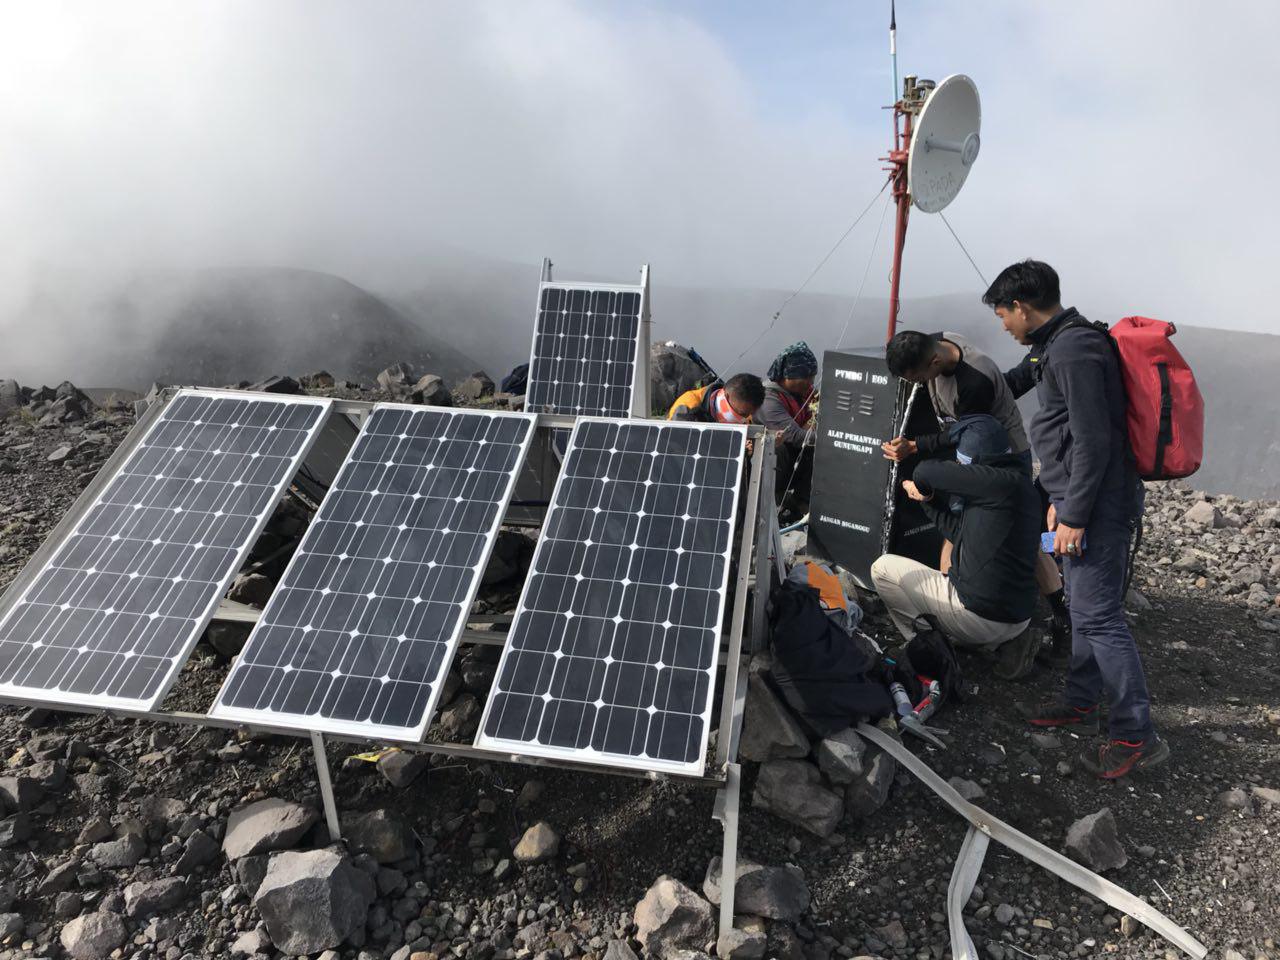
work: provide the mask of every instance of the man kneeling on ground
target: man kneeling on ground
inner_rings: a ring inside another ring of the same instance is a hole
[[[948,575],[906,557],[886,553],[870,569],[873,582],[900,633],[909,640],[915,636],[917,617],[932,616],[956,645],[997,654],[996,676],[1011,680],[1030,672],[1040,641],[1037,631],[1029,628],[1036,600],[1035,564],[1040,532],[1039,503],[1024,459],[1011,451],[1008,432],[994,417],[983,415],[962,418],[951,428],[956,444],[956,460],[928,460],[916,467],[913,479],[902,483],[908,495],[919,502],[944,537],[953,544],[951,569]]]

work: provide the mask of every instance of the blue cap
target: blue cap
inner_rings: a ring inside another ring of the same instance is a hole
[[[1007,431],[1000,422],[990,415],[971,415],[960,419],[949,429],[950,437],[957,444],[956,457],[957,461],[963,464],[986,462],[1011,452],[1011,447]]]

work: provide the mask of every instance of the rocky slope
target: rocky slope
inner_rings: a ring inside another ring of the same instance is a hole
[[[682,784],[379,752],[379,745],[329,744],[346,846],[329,846],[307,743],[303,740],[5,707],[0,719],[0,959],[40,956],[160,958],[324,956],[366,960],[443,958],[698,957],[712,949],[722,956],[940,958],[947,954],[944,896],[964,825],[928,792],[853,735],[814,745],[788,724],[763,683],[752,681],[745,740],[741,855],[755,864],[738,875],[739,933],[716,945],[713,904],[719,895],[720,828],[711,818],[712,793]],[[1173,916],[1225,958],[1280,958],[1280,706],[1279,505],[1204,496],[1187,489],[1155,485],[1149,491],[1148,532],[1130,605],[1151,680],[1156,721],[1175,751],[1157,777],[1101,785],[1079,771],[1071,735],[1029,736],[1018,710],[1060,682],[1047,668],[1013,685],[996,681],[983,661],[965,659],[967,697],[937,720],[950,731],[948,751],[909,745],[993,812],[1060,850],[1077,820],[1108,810],[1091,828],[1114,822],[1115,842],[1094,844],[1111,878]],[[132,424],[128,410],[96,407],[69,384],[36,396],[0,386],[0,490],[0,587],[9,582]],[[1099,903],[994,845],[965,915],[984,958],[1166,957],[1168,946]],[[493,672],[494,647],[474,647],[458,658],[433,735],[469,740]],[[192,657],[165,707],[205,712],[238,638],[211,634]],[[393,370],[378,389],[303,378],[319,392],[503,404],[479,378],[452,394]],[[512,530],[488,575],[480,610],[511,610],[531,543]],[[268,529],[283,542],[306,516],[291,506]],[[887,625],[872,612],[868,628],[883,634]]]

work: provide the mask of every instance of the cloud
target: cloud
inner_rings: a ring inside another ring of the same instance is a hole
[[[838,108],[842,95],[828,74],[848,39],[850,83],[881,83],[871,68],[884,56],[883,24],[858,4],[830,13],[830,48],[815,50],[812,97],[800,80],[788,84],[789,111],[761,90],[753,64],[714,28],[675,8],[550,0],[540,3],[135,2],[11,4],[0,45],[0,215],[9,241],[0,264],[0,329],[29,323],[34,293],[55,300],[73,276],[106,286],[139,271],[234,265],[283,265],[333,271],[356,281],[412,287],[416,273],[449,249],[532,263],[549,254],[572,272],[628,278],[642,261],[653,263],[655,284],[793,288],[878,188],[887,123],[877,110],[850,122]],[[1035,254],[1058,264],[1072,298],[1103,316],[1141,310],[1184,322],[1273,330],[1260,305],[1274,301],[1276,195],[1261,184],[1278,136],[1260,73],[1280,15],[1269,5],[979,3],[903,6],[903,72],[972,74],[982,90],[985,118],[983,156],[949,217],[988,275],[1009,260]],[[980,289],[980,283],[936,218],[913,216],[903,292],[908,296]],[[852,293],[863,274],[877,216],[872,215],[813,284],[816,290]],[[884,295],[888,228],[868,281],[868,294]],[[30,353],[46,349],[45,327],[19,345]],[[805,69],[804,51],[790,51],[789,71]]]

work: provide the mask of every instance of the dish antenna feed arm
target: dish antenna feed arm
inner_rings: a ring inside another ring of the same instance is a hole
[[[948,77],[940,84],[911,75],[904,77],[902,95],[893,107],[894,138],[892,150],[882,160],[886,161],[896,208],[895,236],[886,342],[895,335],[900,305],[901,266],[910,209],[913,204],[925,213],[937,213],[947,206],[959,192],[980,149],[981,108],[976,87],[968,76],[957,74]]]

